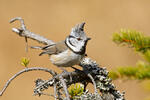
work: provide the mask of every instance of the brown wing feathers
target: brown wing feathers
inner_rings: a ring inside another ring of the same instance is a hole
[[[42,48],[43,52],[42,52],[38,55],[40,56],[44,54],[50,54],[48,55],[56,54],[60,53],[66,50],[67,48],[67,47],[64,41],[62,41],[55,44],[49,45],[48,45]]]

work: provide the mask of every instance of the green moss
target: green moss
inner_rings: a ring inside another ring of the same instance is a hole
[[[82,95],[84,91],[84,87],[83,84],[77,83],[76,84],[72,84],[68,89],[69,93],[71,97],[71,98],[75,98],[75,96],[81,96]]]

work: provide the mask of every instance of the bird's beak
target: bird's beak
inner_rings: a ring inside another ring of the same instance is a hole
[[[88,37],[87,40],[87,41],[92,39]]]

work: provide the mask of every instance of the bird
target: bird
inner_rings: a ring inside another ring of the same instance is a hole
[[[38,55],[41,56],[45,54],[48,54],[50,58],[51,63],[57,66],[62,68],[63,67],[71,67],[75,65],[79,65],[81,60],[88,54],[86,54],[86,50],[87,42],[92,38],[87,37],[85,32],[84,31],[85,22],[84,22],[80,24],[77,24],[74,28],[73,27],[71,32],[65,39],[65,40],[58,42],[57,42],[54,44],[47,45],[41,48],[43,49],[40,50],[44,50]]]

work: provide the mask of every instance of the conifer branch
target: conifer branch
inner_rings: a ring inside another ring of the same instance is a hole
[[[135,31],[131,30],[123,30],[123,29],[118,33],[114,33],[113,37],[113,41],[118,44],[128,45],[128,46],[133,48],[138,52],[140,52],[140,56],[145,57],[143,58],[147,61],[143,62],[145,61],[140,61],[134,66],[119,67],[115,70],[117,71],[111,71],[109,75],[111,77],[114,79],[125,77],[139,79],[150,79],[150,73],[149,75],[150,71],[150,36],[145,36],[140,32]]]
[[[150,38],[149,36],[145,36],[140,32],[139,32],[132,30],[121,29],[119,33],[114,33],[113,37],[113,41],[118,44],[124,44],[122,45],[126,44],[130,47],[135,48],[136,51],[144,53],[148,50],[150,50]]]

